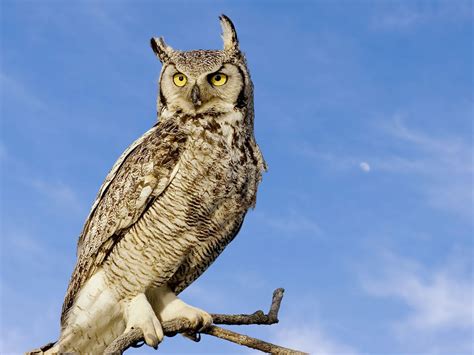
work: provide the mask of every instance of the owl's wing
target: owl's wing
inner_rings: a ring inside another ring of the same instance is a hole
[[[158,123],[130,146],[117,161],[101,187],[79,238],[77,254],[77,262],[70,281],[63,306],[61,319],[63,320],[67,312],[73,304],[77,293],[102,263],[126,230],[138,220],[150,205],[169,185],[179,169],[179,158],[186,141],[186,136],[171,120]]]

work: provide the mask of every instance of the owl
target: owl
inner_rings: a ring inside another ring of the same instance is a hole
[[[248,210],[255,205],[257,189],[266,166],[254,136],[253,86],[244,55],[240,50],[236,31],[230,19],[223,14],[220,18],[224,45],[222,50],[204,50],[178,51],[166,44],[162,38],[152,38],[151,47],[162,64],[157,102],[158,122],[142,136],[129,146],[114,165],[101,187],[80,235],[77,248],[77,260],[67,291],[62,309],[60,339],[48,353],[65,352],[94,353],[101,352],[117,337],[133,328],[142,329],[146,344],[155,347],[163,340],[162,322],[184,317],[199,331],[213,322],[208,312],[184,303],[177,296],[203,273],[238,233]]]

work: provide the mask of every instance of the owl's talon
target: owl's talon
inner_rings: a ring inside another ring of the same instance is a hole
[[[144,335],[145,340],[147,343],[149,345],[155,348],[158,344],[158,339],[154,334],[150,333]]]
[[[210,314],[200,309],[188,305],[175,296],[172,292],[167,292],[165,297],[162,299],[164,306],[160,308],[159,315],[161,322],[171,321],[175,319],[185,319],[189,322],[190,328],[197,332],[201,331],[209,327],[213,321]]]
[[[156,349],[159,343],[163,340],[164,334],[160,323],[146,297],[144,294],[139,294],[129,302],[126,313],[127,325],[125,333],[133,329],[141,329],[144,335],[144,339],[146,344]]]
[[[201,339],[200,333],[189,332],[187,333],[182,333],[182,337],[183,336],[195,342],[199,342]]]
[[[146,343],[142,340],[140,341],[139,341],[131,345],[131,347],[135,348],[139,348],[143,346]]]

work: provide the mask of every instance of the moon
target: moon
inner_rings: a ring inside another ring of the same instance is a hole
[[[360,169],[364,172],[368,173],[371,169],[370,165],[366,162],[361,162],[359,165]]]

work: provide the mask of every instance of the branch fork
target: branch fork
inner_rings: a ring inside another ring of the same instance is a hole
[[[219,314],[211,314],[213,320],[213,324],[207,328],[197,332],[188,320],[182,318],[167,322],[161,323],[165,336],[172,337],[179,333],[181,333],[192,340],[199,342],[201,334],[213,336],[266,353],[284,355],[304,355],[308,353],[287,348],[229,330],[216,326],[216,324],[235,325],[271,325],[279,322],[278,315],[284,291],[284,288],[279,288],[274,291],[271,306],[267,314],[260,310],[250,314],[239,314],[235,315]],[[139,347],[145,344],[142,329],[134,329],[116,338],[106,349],[103,353],[112,354],[123,354],[123,352],[131,347]],[[50,343],[40,348],[26,353],[27,355],[42,354],[47,350],[54,346],[54,343]]]
[[[278,323],[278,315],[284,291],[284,288],[279,288],[274,291],[271,306],[267,314],[260,310],[250,314],[239,314],[235,315],[219,314],[211,314],[213,320],[213,324],[197,333],[190,323],[185,319],[178,319],[171,321],[162,323],[162,327],[165,335],[169,337],[175,336],[178,333],[182,333],[193,340],[200,341],[200,334],[205,334],[220,338],[231,342],[264,352],[273,354],[298,355],[302,355],[306,353],[286,348],[245,335],[241,334],[216,326],[216,324],[235,325],[269,325]],[[130,347],[138,347],[144,345],[143,332],[139,329],[133,329],[119,337],[106,348],[105,353],[121,354]]]

